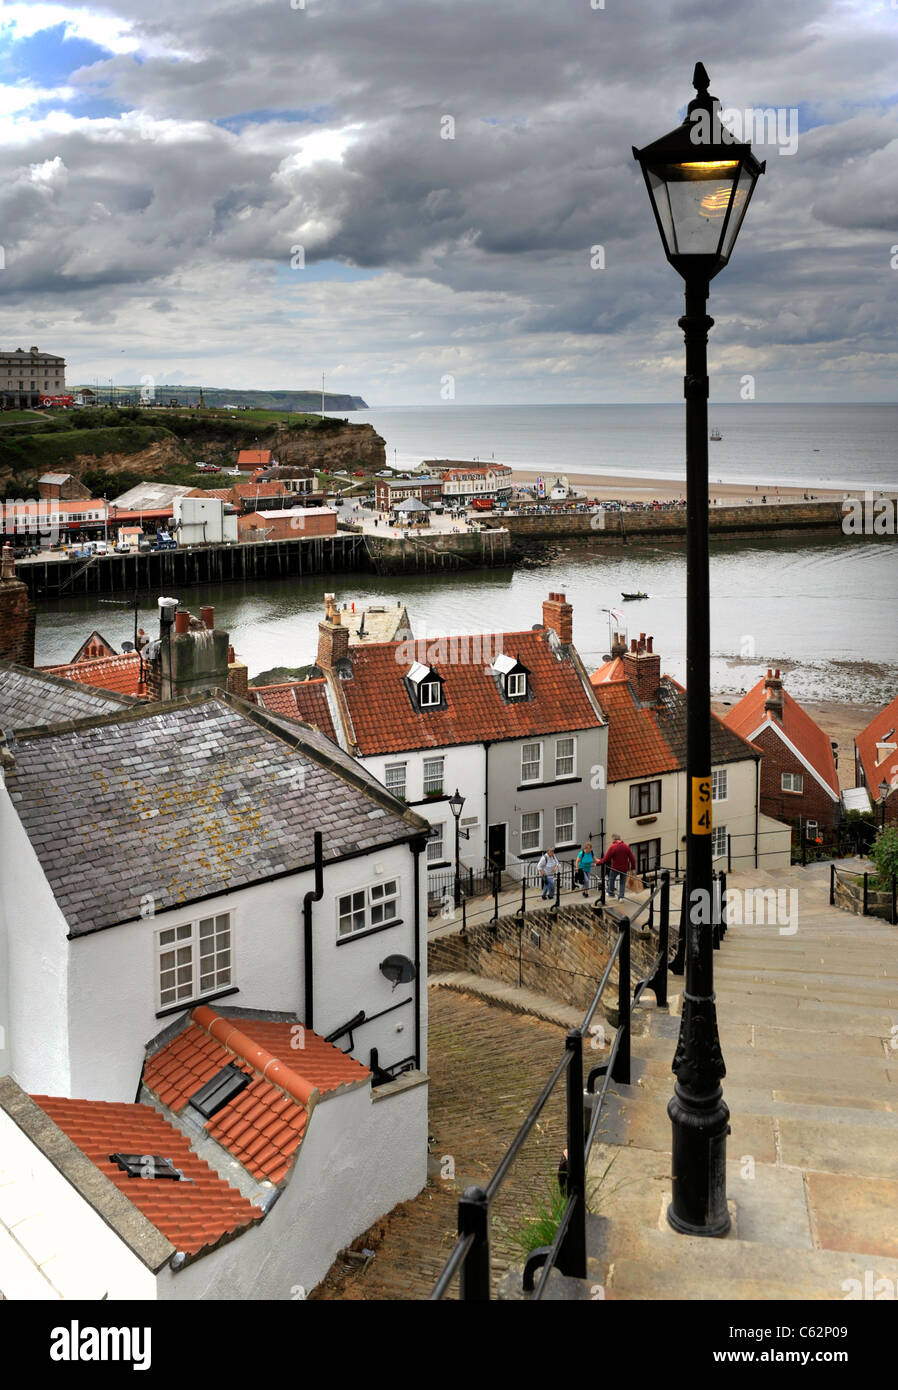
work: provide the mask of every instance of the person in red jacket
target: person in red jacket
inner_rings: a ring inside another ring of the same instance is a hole
[[[624,900],[627,875],[629,871],[635,868],[636,861],[630,846],[614,833],[610,848],[599,862],[608,865],[609,894],[614,897],[616,883],[619,877],[619,899]]]

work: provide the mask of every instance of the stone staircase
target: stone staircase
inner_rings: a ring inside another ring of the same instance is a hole
[[[648,1007],[635,1015],[631,1085],[611,1087],[590,1164],[589,1277],[585,1284],[552,1274],[550,1297],[628,1299],[843,1299],[898,1296],[898,930],[878,920],[845,915],[828,904],[829,865],[729,876],[728,889],[797,889],[795,934],[774,925],[732,925],[715,959],[715,984],[732,1131],[727,1146],[727,1188],[733,1224],[726,1239],[702,1239],[675,1234],[664,1217],[670,1196],[670,1124],[665,1109],[672,1090],[671,1063],[677,1035],[682,977],[670,976],[670,1014]]]

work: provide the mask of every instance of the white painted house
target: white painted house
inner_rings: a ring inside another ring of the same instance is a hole
[[[8,1076],[4,1125],[31,1116],[21,1133],[35,1143],[35,1105],[103,1170],[111,1116],[120,1122],[122,1153],[156,1153],[140,1130],[157,1111],[249,1204],[283,1199],[262,1223],[250,1212],[239,1258],[217,1250],[235,1231],[225,1224],[186,1259],[203,1258],[203,1271],[172,1281],[155,1266],[143,1297],[292,1297],[286,1279],[312,1287],[338,1250],[399,1201],[415,1196],[426,1180],[427,1135],[425,822],[314,730],[288,723],[220,691],[161,705],[144,705],[6,736],[0,797],[0,1011],[6,1047],[0,1067]],[[303,1140],[271,1168],[267,1135],[251,1155],[214,1140],[185,1093],[174,1100],[159,1075],[150,1090],[155,1058],[204,1027],[209,1035],[190,1063],[191,1094],[225,1066],[246,1072],[280,1112],[288,1098]],[[153,1206],[149,1219],[182,1252],[177,1226]],[[129,1187],[127,1193],[172,1191],[167,1177]],[[282,1242],[300,1216],[280,1257],[271,1244],[278,1229]],[[245,1271],[265,1269],[256,1283]]]

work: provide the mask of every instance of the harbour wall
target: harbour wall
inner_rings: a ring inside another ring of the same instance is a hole
[[[607,509],[598,513],[566,513],[504,516],[495,522],[508,530],[514,542],[533,540],[553,541],[575,537],[610,542],[641,538],[680,539],[686,535],[686,509],[649,511],[616,511]],[[827,531],[841,534],[844,515],[840,501],[714,507],[709,510],[709,528],[711,536],[750,534],[762,536],[775,532]],[[492,524],[491,519],[486,517],[485,524]]]

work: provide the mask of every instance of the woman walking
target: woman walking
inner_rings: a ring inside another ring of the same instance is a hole
[[[595,856],[593,852],[591,841],[586,841],[578,854],[576,866],[577,879],[583,889],[582,896],[588,898],[588,892],[590,876],[595,862]]]

